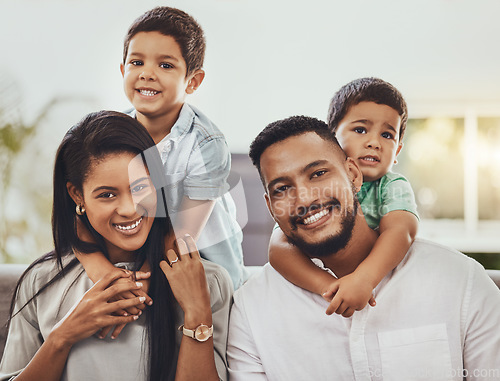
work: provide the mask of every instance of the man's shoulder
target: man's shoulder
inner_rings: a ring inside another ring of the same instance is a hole
[[[455,249],[432,241],[422,238],[416,238],[410,248],[409,252],[420,257],[438,255],[446,260],[450,260],[454,262],[461,263],[466,263],[472,259],[459,251]]]
[[[416,238],[414,242],[411,246],[405,258],[398,267],[400,269],[404,268],[417,269],[424,272],[430,277],[432,273],[441,278],[460,278],[466,276],[475,270],[484,271],[484,269],[478,262],[455,249],[421,238]]]
[[[275,295],[285,292],[294,292],[293,289],[298,287],[289,282],[268,263],[267,263],[261,268],[263,269],[251,277],[237,290],[236,290],[234,295],[235,301],[240,301],[244,299],[246,303],[253,303],[251,302],[261,303],[265,300],[270,300]]]

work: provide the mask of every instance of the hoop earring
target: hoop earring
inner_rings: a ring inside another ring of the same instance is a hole
[[[85,209],[81,204],[77,204],[79,205],[76,205],[76,213],[81,216],[82,215],[84,214],[86,210]]]

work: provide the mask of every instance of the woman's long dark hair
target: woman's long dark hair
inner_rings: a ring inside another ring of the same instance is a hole
[[[145,128],[133,118],[121,113],[109,111],[101,111],[90,114],[67,132],[57,151],[54,169],[53,185],[54,191],[52,217],[52,229],[55,249],[37,260],[24,272],[17,284],[11,304],[10,313],[11,318],[70,270],[78,264],[76,257],[63,263],[63,257],[74,256],[72,248],[87,253],[99,251],[108,256],[104,240],[90,224],[85,214],[79,218],[94,238],[95,244],[85,243],[78,238],[76,227],[76,205],[68,193],[66,185],[69,181],[81,192],[90,170],[91,163],[113,153],[129,153],[141,155],[157,191],[157,217],[153,223],[147,241],[137,252],[135,265],[138,270],[146,260],[150,264],[151,272],[149,294],[155,302],[147,310],[146,317],[147,325],[146,336],[148,344],[148,353],[144,354],[149,361],[149,380],[164,380],[175,374],[175,307],[177,303],[167,280],[159,266],[159,262],[164,258],[164,237],[172,231],[162,187],[165,183],[162,163],[153,140]],[[54,259],[58,262],[60,272],[46,284],[23,306],[14,314],[14,307],[20,285],[28,272],[37,264]]]

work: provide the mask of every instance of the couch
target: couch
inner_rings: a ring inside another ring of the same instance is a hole
[[[6,336],[6,327],[9,311],[11,296],[16,284],[17,280],[20,276],[26,267],[26,265],[6,264],[0,264],[0,338],[0,358],[2,357]],[[486,270],[495,283],[500,289],[500,270]]]
[[[244,192],[244,202],[246,202],[246,211],[241,208],[237,211],[242,214],[237,217],[245,222],[243,229],[243,243],[244,261],[247,266],[260,266],[267,262],[267,247],[274,223],[267,210],[263,196],[264,191],[257,172],[246,154],[232,154],[232,170],[229,182],[233,188],[241,181]],[[5,342],[7,320],[11,296],[17,280],[27,265],[16,265],[0,264],[0,358],[1,358]],[[489,274],[500,289],[500,271],[489,270]]]

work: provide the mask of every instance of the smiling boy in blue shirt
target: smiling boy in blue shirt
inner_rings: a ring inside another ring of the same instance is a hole
[[[144,125],[157,144],[164,166],[167,182],[165,187],[168,210],[177,238],[188,234],[194,237],[200,250],[201,256],[226,268],[231,276],[235,289],[239,287],[247,277],[243,262],[241,229],[236,221],[236,210],[234,202],[228,192],[227,178],[231,167],[230,152],[222,132],[203,114],[196,108],[185,103],[186,96],[195,92],[202,83],[205,76],[203,65],[205,50],[205,41],[203,30],[191,16],[180,10],[168,7],[157,7],[143,14],[129,28],[124,44],[123,61],[120,66],[126,95],[134,107],[131,115]],[[95,282],[109,271],[113,271],[113,266],[102,253],[92,253],[78,256],[90,278]],[[173,245],[172,240],[165,245]]]

